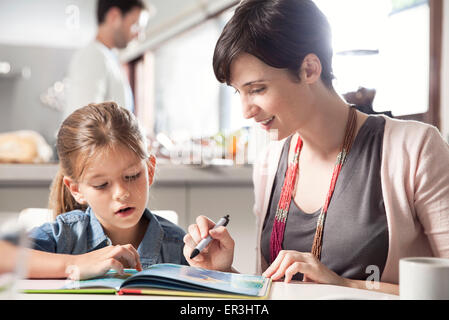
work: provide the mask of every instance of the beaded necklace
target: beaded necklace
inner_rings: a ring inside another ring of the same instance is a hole
[[[297,173],[299,169],[299,158],[303,143],[301,137],[298,137],[294,155],[292,160],[288,166],[276,212],[270,242],[270,257],[272,263],[282,249],[282,244],[284,236],[286,222],[291,201],[292,201],[292,193],[295,185]],[[345,131],[345,136],[335,164],[329,190],[327,194],[326,200],[320,212],[317,223],[316,230],[311,251],[314,256],[320,259],[321,253],[324,225],[328,207],[334,191],[337,180],[353,142],[356,128],[357,118],[355,107],[351,106],[349,110],[348,118]]]

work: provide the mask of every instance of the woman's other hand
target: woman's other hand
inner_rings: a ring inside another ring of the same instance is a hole
[[[337,275],[337,274],[325,266],[311,253],[306,253],[290,250],[281,250],[278,255],[271,265],[267,268],[263,274],[266,277],[270,277],[274,280],[278,280],[284,277],[284,282],[290,282],[293,276],[297,273],[303,273],[304,276],[303,281],[311,281],[319,283],[346,286],[346,279]]]

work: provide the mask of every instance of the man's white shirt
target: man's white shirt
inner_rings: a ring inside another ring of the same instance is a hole
[[[132,112],[134,103],[132,93],[128,79],[121,67],[117,54],[112,50],[108,48],[99,41],[95,40],[86,47],[76,52],[71,60],[68,71],[69,86],[67,90],[67,103],[64,112],[63,120],[74,111],[79,108],[91,103],[98,103],[106,101],[114,101],[120,106],[125,107]]]

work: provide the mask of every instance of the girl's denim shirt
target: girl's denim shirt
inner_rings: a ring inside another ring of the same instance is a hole
[[[104,232],[102,226],[90,207],[85,211],[75,210],[57,216],[56,221],[44,224],[30,231],[30,239],[33,243],[33,248],[39,250],[53,253],[68,254],[82,254],[111,245],[111,241]],[[143,215],[149,221],[148,226],[144,237],[136,251],[140,254],[141,265],[144,269],[155,263],[167,263],[188,264],[183,254],[183,239],[185,232],[182,228],[163,218],[153,214],[146,208]]]

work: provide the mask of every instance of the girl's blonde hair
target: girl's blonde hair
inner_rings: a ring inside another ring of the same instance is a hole
[[[73,112],[62,124],[57,135],[57,151],[59,158],[59,167],[58,172],[52,183],[49,201],[49,208],[53,210],[54,217],[62,213],[77,209],[86,210],[88,206],[77,203],[62,180],[66,175],[77,182],[82,177],[84,170],[92,158],[100,154],[120,145],[128,148],[142,159],[148,159],[148,152],[145,138],[134,115],[114,102],[105,102],[97,104],[90,104]]]

